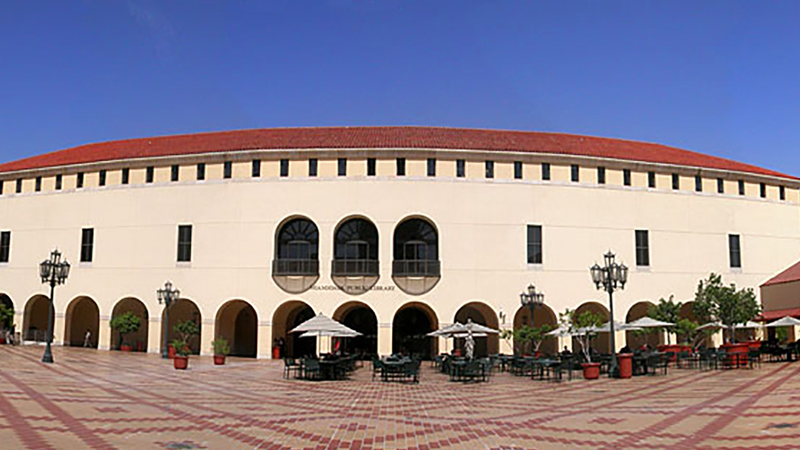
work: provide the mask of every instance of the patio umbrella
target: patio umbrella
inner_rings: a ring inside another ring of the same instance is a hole
[[[615,321],[614,322],[615,331],[639,331],[643,328],[628,324]],[[593,331],[602,332],[610,332],[610,321],[604,324],[600,327],[595,327]]]
[[[699,330],[712,328],[716,329],[717,328],[723,328],[723,325],[719,322],[710,322],[705,324],[698,327],[697,329]]]
[[[321,336],[328,337],[356,337],[361,335],[361,333],[355,332],[351,333],[342,331],[323,331],[319,332],[311,331],[307,331],[300,335],[301,338],[308,337],[317,337]]]
[[[663,321],[661,321],[648,317],[644,317],[628,323],[627,325],[636,327],[641,328],[661,328],[674,326],[676,324]]]
[[[304,322],[289,332],[291,333],[304,332],[312,332],[318,336],[326,335],[325,333],[334,333],[338,332],[343,333],[357,334],[359,333],[321,313],[316,316]]]
[[[750,329],[761,328],[763,325],[759,323],[751,321],[749,321],[743,324],[738,324],[734,327],[737,329]]]
[[[571,333],[568,328],[567,328],[562,325],[546,334],[547,336],[551,336],[562,337],[569,336],[572,334]]]
[[[430,337],[436,337],[443,336],[448,337],[454,334],[460,334],[467,333],[467,326],[471,324],[473,333],[495,334],[499,334],[499,331],[483,325],[475,323],[468,319],[467,324],[464,324],[457,322],[441,329],[427,334]]]
[[[800,326],[800,320],[793,318],[795,317],[787,316],[770,323],[765,326],[768,327],[774,327],[795,326]]]

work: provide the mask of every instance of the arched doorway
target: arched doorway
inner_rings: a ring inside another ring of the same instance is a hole
[[[200,355],[200,337],[202,333],[202,318],[198,306],[191,300],[185,298],[181,298],[176,302],[170,305],[168,313],[167,334],[168,339],[168,344],[181,336],[174,330],[175,325],[182,322],[193,321],[198,327],[199,332],[197,336],[193,336],[190,340],[189,345],[191,353],[196,355]],[[162,310],[162,324],[164,319],[164,313]],[[163,339],[161,344],[163,347]]]
[[[13,302],[9,296],[5,294],[0,294],[0,305],[2,305],[13,313],[14,311],[14,306]],[[13,314],[8,320],[0,323],[0,330],[7,330],[12,331],[15,326]]]
[[[114,307],[112,313],[112,319],[127,312],[130,312],[141,320],[141,324],[139,328],[136,332],[126,334],[124,338],[126,345],[132,346],[135,351],[147,352],[149,324],[149,314],[146,307],[143,302],[135,298],[129,297],[118,301]],[[119,349],[121,344],[119,333],[111,329],[111,349]]]
[[[273,343],[284,339],[284,353],[280,357],[289,357],[296,358],[316,354],[316,337],[310,337],[300,338],[301,333],[288,333],[293,329],[316,315],[314,311],[307,303],[300,301],[294,300],[283,303],[273,314],[273,324],[272,331]]]
[[[582,304],[576,309],[575,316],[576,318],[588,310],[600,315],[603,319],[604,323],[609,320],[610,314],[604,305],[591,301]],[[603,354],[607,354],[611,353],[610,344],[610,332],[600,332],[592,341],[590,347]],[[580,351],[581,348],[577,338],[573,338],[573,349]]]
[[[258,323],[256,311],[248,302],[241,300],[232,300],[225,303],[218,311],[215,323],[215,338],[224,337],[229,343],[231,356],[247,357],[251,357],[255,358],[257,354],[257,339]]]
[[[48,323],[49,305],[50,305],[49,298],[43,295],[35,295],[28,300],[25,307],[23,318],[23,326],[22,331],[24,340],[43,342],[46,340],[47,327]]]
[[[365,359],[378,354],[377,333],[378,335],[378,321],[376,316],[372,309],[367,305],[361,302],[355,301],[350,301],[340,306],[334,313],[332,318],[340,322],[346,326],[362,334],[363,335],[351,338],[344,339],[345,351],[348,353],[357,355],[361,358]]]
[[[499,326],[497,315],[491,307],[481,302],[471,302],[462,306],[455,314],[454,321],[465,325],[469,319],[474,323],[481,324],[493,329],[498,330]],[[494,355],[499,353],[499,336],[496,334],[490,334],[486,337],[475,338],[474,357],[485,357],[491,354]]]
[[[431,338],[426,335],[439,328],[437,316],[429,306],[418,302],[411,302],[400,308],[394,316],[392,327],[392,353],[402,353],[406,355],[414,355],[422,359],[430,359],[438,353],[438,338]]]
[[[663,328],[647,328],[640,331],[626,331],[626,342],[628,347],[633,350],[641,347],[646,344],[651,348],[655,348],[664,343],[664,332]],[[626,318],[626,324],[647,316],[650,310],[655,305],[648,301],[640,301],[633,305],[628,311]]]
[[[534,327],[538,328],[548,324],[554,329],[558,327],[558,323],[556,315],[552,309],[548,306],[543,304],[539,307],[536,307],[533,314],[534,323]],[[521,306],[517,311],[514,317],[514,330],[521,329],[524,325],[530,325],[530,308]],[[554,337],[547,337],[542,343],[540,347],[540,353],[546,355],[555,355],[558,351],[558,339]],[[514,345],[515,353],[520,352],[524,345],[515,340]]]
[[[97,348],[98,344],[99,324],[99,308],[94,300],[85,296],[74,298],[67,307],[65,318],[65,325],[64,344],[75,347],[84,347]]]

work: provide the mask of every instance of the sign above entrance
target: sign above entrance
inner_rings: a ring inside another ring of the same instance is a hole
[[[316,285],[311,289],[319,291],[343,291],[349,293],[362,293],[368,291],[394,291],[396,286],[381,286],[377,285],[373,286],[355,285],[346,285],[341,288],[335,285]]]

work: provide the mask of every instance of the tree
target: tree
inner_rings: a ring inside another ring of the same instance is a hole
[[[199,334],[200,330],[198,325],[194,321],[190,320],[187,320],[182,322],[177,323],[173,328],[174,331],[180,335],[179,340],[184,342],[187,347],[190,344],[193,337]],[[176,346],[176,352],[178,349]]]
[[[14,311],[13,307],[10,307],[5,304],[0,303],[0,329],[11,329],[13,325]]]
[[[729,336],[733,338],[736,325],[745,323],[753,319],[761,312],[761,308],[757,301],[756,296],[752,288],[737,290],[736,285],[732,283],[727,286],[723,284],[721,275],[711,273],[708,279],[699,281],[693,305],[693,311],[698,318],[709,321],[717,321],[729,329]]]
[[[126,311],[125,313],[113,317],[110,322],[110,327],[118,332],[120,336],[120,346],[125,345],[124,336],[130,333],[134,333],[139,330],[141,323],[141,318],[134,314],[130,311]]]
[[[592,311],[587,311],[576,316],[576,310],[567,309],[564,313],[559,313],[559,324],[570,334],[577,337],[579,344],[587,362],[591,362],[590,348],[591,340],[598,335],[597,329],[603,325],[604,321],[603,317],[599,314]]]
[[[680,311],[683,303],[674,301],[674,295],[671,295],[667,301],[662,297],[656,305],[652,305],[648,311],[648,317],[657,320],[677,324],[680,319]],[[668,332],[667,335],[667,344],[670,343],[669,332],[675,332],[675,327],[665,327]],[[658,329],[650,329],[654,331]]]
[[[531,327],[527,325],[523,325],[521,328],[514,330],[514,338],[524,346],[522,350],[523,352],[529,348],[530,348],[532,354],[538,352],[543,341],[547,336],[547,334],[554,329],[551,325],[546,324],[539,327]]]

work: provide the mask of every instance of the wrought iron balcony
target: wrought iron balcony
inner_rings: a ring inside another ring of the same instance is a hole
[[[379,261],[375,260],[361,259],[334,259],[332,263],[332,276],[379,276]]]
[[[272,269],[273,276],[319,276],[319,261],[316,259],[274,259]]]
[[[441,277],[441,263],[437,260],[395,260],[393,263],[393,277]]]

